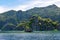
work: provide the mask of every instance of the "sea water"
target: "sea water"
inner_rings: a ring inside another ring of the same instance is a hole
[[[0,33],[0,40],[60,40],[60,33]]]

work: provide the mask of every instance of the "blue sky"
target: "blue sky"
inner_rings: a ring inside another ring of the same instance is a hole
[[[17,10],[15,11],[22,10],[24,11],[35,7],[44,7],[49,5],[56,4],[59,8],[60,6],[60,0],[0,0],[0,13],[10,10]]]

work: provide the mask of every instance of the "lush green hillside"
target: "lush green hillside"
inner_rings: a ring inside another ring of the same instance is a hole
[[[23,31],[42,31],[55,30],[60,30],[60,25],[59,27],[60,23],[59,25],[60,21],[60,8],[55,5],[49,5],[51,6],[43,7],[36,7],[32,9],[30,9],[26,11],[20,11],[22,10],[16,11],[12,10],[5,12],[1,14],[0,15],[0,30],[5,31],[10,31],[14,30]],[[41,17],[40,18],[40,16],[41,16]]]

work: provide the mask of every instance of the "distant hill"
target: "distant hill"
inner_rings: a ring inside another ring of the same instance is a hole
[[[54,5],[52,5],[45,7],[36,7],[25,11],[19,10],[20,11],[11,10],[0,14],[0,29],[6,25],[11,23],[16,26],[20,23],[24,21],[26,22],[30,22],[29,21],[32,16],[41,16],[43,18],[49,18],[54,21],[58,21],[56,22],[60,23],[60,8],[53,4]]]

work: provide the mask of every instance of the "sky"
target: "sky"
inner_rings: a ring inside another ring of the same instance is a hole
[[[25,11],[32,8],[37,7],[43,7],[54,4],[58,6],[59,8],[60,6],[60,0],[0,0],[0,13],[2,13],[9,10],[16,10],[16,11],[20,10]]]

